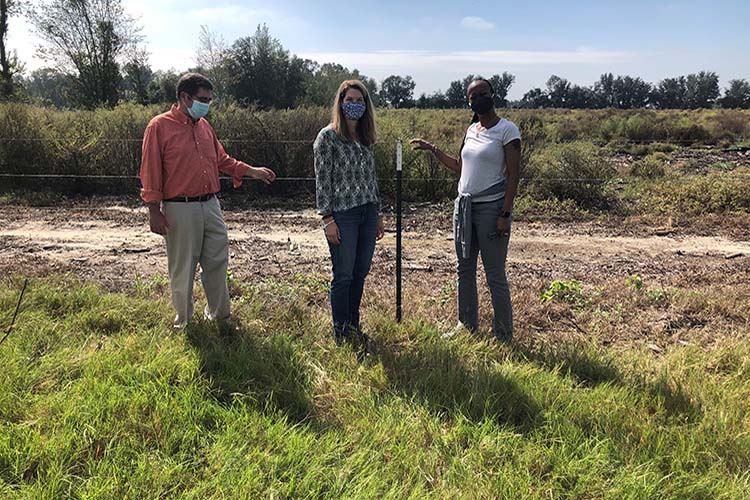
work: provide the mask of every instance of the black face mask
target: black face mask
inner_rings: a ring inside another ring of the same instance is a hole
[[[482,95],[474,97],[476,98],[471,102],[470,107],[473,111],[479,115],[483,115],[488,113],[494,106],[494,102],[492,97],[487,95]]]

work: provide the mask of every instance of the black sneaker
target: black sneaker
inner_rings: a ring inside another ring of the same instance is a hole
[[[337,346],[341,346],[346,341],[350,341],[350,330],[349,326],[345,323],[341,324],[333,324],[333,337],[335,342]]]
[[[354,346],[356,349],[361,360],[365,356],[371,354],[372,350],[372,342],[370,338],[367,334],[362,331],[359,325],[351,325],[350,327],[351,337],[353,341]]]

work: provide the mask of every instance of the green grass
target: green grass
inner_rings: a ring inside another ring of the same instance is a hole
[[[238,330],[200,321],[183,334],[172,334],[167,327],[172,314],[161,286],[139,286],[129,295],[107,293],[68,276],[31,281],[16,328],[0,351],[0,498],[472,498],[672,498],[741,499],[750,495],[750,341],[729,341],[710,351],[689,347],[675,348],[659,359],[643,351],[610,352],[585,342],[532,353],[465,336],[443,341],[433,324],[415,320],[400,325],[369,310],[368,324],[378,347],[372,358],[360,364],[349,348],[336,348],[327,334],[325,280],[317,277],[262,282],[252,285],[233,283]],[[9,322],[17,299],[18,279],[0,283],[0,328]]]

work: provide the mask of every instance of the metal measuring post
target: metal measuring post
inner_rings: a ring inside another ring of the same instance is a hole
[[[396,146],[396,177],[395,182],[396,194],[396,321],[400,323],[402,319],[402,155],[402,143],[399,139]]]

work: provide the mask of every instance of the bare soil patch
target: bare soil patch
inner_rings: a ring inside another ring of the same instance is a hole
[[[641,221],[622,220],[607,222],[561,223],[515,221],[507,269],[520,319],[533,323],[538,294],[553,280],[577,279],[590,288],[622,284],[629,276],[638,274],[646,283],[697,290],[728,290],[730,294],[740,295],[750,281],[750,242],[735,236],[746,234],[746,229],[714,227],[708,232],[688,227],[661,227]],[[70,272],[114,290],[129,291],[137,280],[166,275],[166,254],[163,238],[148,231],[146,209],[114,205],[95,208],[58,207],[46,208],[0,206],[0,218],[5,222],[0,229],[0,276],[14,275],[43,276],[53,273]],[[328,251],[317,217],[312,210],[250,209],[225,211],[230,239],[230,268],[236,280],[247,281],[289,277],[296,273],[329,273]],[[450,214],[444,207],[416,206],[407,210],[404,222],[404,285],[406,296],[433,303],[442,301],[436,313],[420,304],[405,304],[406,311],[415,314],[440,314],[445,322],[453,321],[455,308],[450,297],[455,265]],[[368,286],[376,288],[383,302],[387,302],[395,282],[395,240],[393,216],[386,216],[387,234],[378,245]],[[638,342],[654,342],[678,327],[689,330],[697,327],[665,314],[648,321],[662,326],[646,333]],[[740,331],[746,328],[747,312],[738,311],[739,319],[724,330]],[[750,296],[737,305],[741,308],[750,308]],[[483,304],[488,305],[490,300],[484,291]],[[706,323],[697,325],[705,332]],[[634,342],[633,338],[616,341]]]

